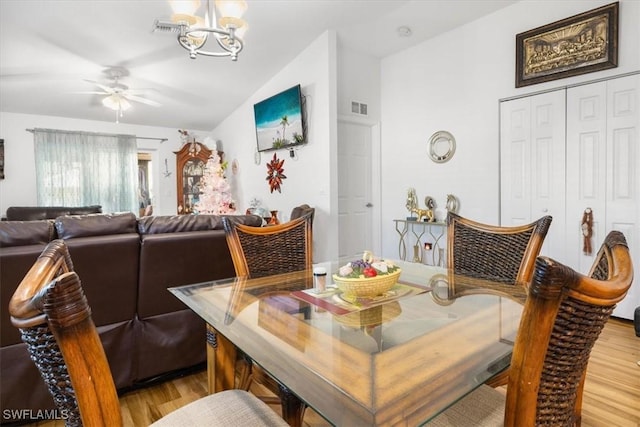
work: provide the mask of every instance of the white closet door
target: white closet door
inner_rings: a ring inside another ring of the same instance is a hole
[[[640,74],[567,89],[567,264],[586,274],[592,265],[597,251],[609,230],[619,230],[625,234],[635,265],[635,278],[640,276]],[[634,309],[640,305],[640,283],[636,280],[627,296],[616,308],[614,316],[632,319]],[[580,227],[583,211],[589,206],[593,211],[592,255],[585,255],[582,250],[583,246],[582,232]]]
[[[606,219],[607,123],[607,98],[606,81],[567,89],[567,179],[566,202],[567,206],[566,231],[567,236],[566,243],[567,264],[585,274],[589,271],[599,246],[603,241],[607,231]],[[593,252],[590,256],[583,253],[584,240],[581,225],[583,214],[586,208],[591,208],[593,216],[592,239]]]
[[[565,200],[565,90],[560,90],[524,98],[503,102],[501,106],[501,225],[516,225],[528,223],[546,215],[551,215],[553,220],[541,253],[560,260],[564,259],[565,237],[564,232]]]
[[[560,260],[564,260],[566,240],[565,231],[566,208],[565,191],[566,182],[565,175],[565,152],[566,108],[565,103],[566,93],[564,89],[532,97],[532,221],[546,215],[551,215],[553,220],[541,251],[541,254]]]
[[[500,108],[501,120],[500,142],[501,186],[501,225],[519,225],[531,222],[531,174],[530,170],[531,132],[531,102],[529,98],[523,98],[501,103]]]
[[[606,214],[607,230],[618,230],[624,233],[634,261],[636,279],[625,299],[619,303],[614,315],[632,320],[634,309],[640,305],[640,94],[640,74],[607,81],[607,197]]]

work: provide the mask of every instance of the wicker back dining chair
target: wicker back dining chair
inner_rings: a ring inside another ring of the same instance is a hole
[[[55,240],[48,244],[16,290],[9,304],[12,323],[19,328],[23,339],[52,396],[60,417],[65,418],[65,426],[123,426],[123,420],[117,393],[104,350],[91,315],[91,311],[78,276],[73,270],[73,265],[66,246],[63,240]],[[287,426],[285,422],[263,402],[244,390],[232,390],[199,399],[171,413],[156,422],[152,426],[230,426],[260,425],[265,426]]]
[[[624,298],[633,280],[633,266],[624,235],[616,230],[607,235],[588,276],[583,275],[564,265],[546,257],[539,257],[536,262],[533,280],[527,290],[528,294],[514,346],[506,396],[500,391],[485,385],[481,386],[433,420],[428,426],[491,426],[495,425],[518,426],[550,425],[559,426],[580,426],[582,397],[587,366],[592,348],[617,303]]]
[[[236,274],[240,277],[256,278],[308,269],[312,269],[312,225],[314,209],[309,208],[297,218],[284,223],[263,227],[254,227],[236,223],[230,218],[223,218],[223,225]],[[261,397],[265,402],[281,404],[283,417],[291,426],[301,426],[305,407],[302,401],[258,366],[244,354],[229,355],[226,360],[235,359],[239,373],[238,388],[248,390],[253,381],[259,382],[279,398]],[[216,349],[210,344],[208,354],[209,373],[213,370],[212,362]],[[217,344],[220,338],[214,328],[208,325],[208,335],[216,337],[215,341],[207,340]],[[232,379],[228,379],[224,387],[229,387]],[[231,347],[228,342],[226,347]]]
[[[477,222],[454,213],[449,212],[447,218],[447,258],[448,266],[454,274],[470,274],[474,276],[512,285],[525,286],[531,281],[536,258],[539,254],[552,220],[552,216],[545,216],[530,224],[515,226],[496,226]]]
[[[227,217],[223,217],[222,221],[235,270],[237,276],[255,278],[303,270],[312,267],[312,226],[313,212],[310,211],[300,217],[284,223],[263,227],[255,227],[237,223]]]
[[[465,287],[464,283],[456,281],[455,274],[471,275],[477,278],[486,279],[501,285],[494,293],[508,296],[523,303],[526,296],[526,289],[532,277],[536,258],[539,254],[552,220],[552,216],[545,216],[529,224],[517,226],[496,226],[477,222],[449,211],[447,218],[447,260],[450,274],[449,281],[449,292],[451,296],[457,296],[486,291],[475,287]],[[487,380],[488,385],[495,387],[506,385],[508,376],[508,367]]]

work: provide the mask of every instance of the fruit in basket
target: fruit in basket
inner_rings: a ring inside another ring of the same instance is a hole
[[[363,269],[363,275],[366,277],[373,277],[377,276],[377,272],[375,268],[373,267],[365,267],[367,268]]]
[[[402,270],[392,262],[374,258],[370,251],[365,251],[363,259],[352,261],[341,267],[337,273],[332,276],[336,285],[344,294],[359,297],[373,297],[384,294],[395,285]]]
[[[378,259],[374,258],[370,251],[365,251],[362,259],[352,261],[341,267],[340,268],[337,274],[340,278],[352,279],[363,278],[371,278],[392,273],[400,269],[393,262],[386,260]]]

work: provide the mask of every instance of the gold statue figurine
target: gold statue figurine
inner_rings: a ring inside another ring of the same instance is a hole
[[[418,204],[416,192],[415,188],[409,188],[407,192],[406,207],[406,208],[409,212],[411,216],[406,219],[411,220],[416,220],[416,218],[412,215],[414,212],[414,210],[418,208]]]

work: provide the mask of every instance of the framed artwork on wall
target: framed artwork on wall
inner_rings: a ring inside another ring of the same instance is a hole
[[[616,2],[540,27],[516,35],[516,87],[520,87],[592,72],[617,67],[618,63],[618,17],[619,3]]]

